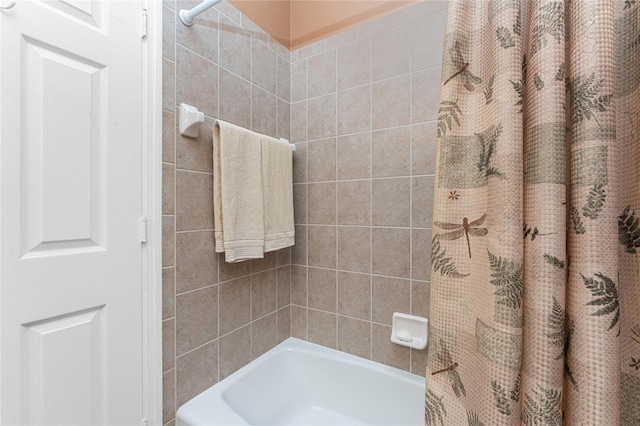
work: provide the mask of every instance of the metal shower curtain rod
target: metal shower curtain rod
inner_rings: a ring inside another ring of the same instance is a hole
[[[193,19],[198,15],[221,1],[222,0],[205,0],[201,2],[201,3],[189,10],[185,9],[180,10],[179,16],[183,24],[189,26],[193,25]]]

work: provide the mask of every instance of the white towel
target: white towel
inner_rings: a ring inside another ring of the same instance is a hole
[[[294,245],[295,241],[293,201],[292,150],[289,144],[265,135],[260,135],[262,147],[262,180],[264,211],[264,252],[270,252]]]
[[[261,142],[258,134],[218,119],[214,126],[213,160],[214,164],[214,232],[216,252],[224,252],[226,262],[231,263],[240,262],[245,260],[264,257],[264,227]]]

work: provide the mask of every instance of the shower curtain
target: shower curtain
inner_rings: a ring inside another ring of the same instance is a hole
[[[438,125],[438,141],[431,262],[431,329],[426,377],[425,425],[492,425],[503,424],[550,425],[596,425],[639,424],[640,413],[640,0],[451,0],[449,4],[444,50]]]

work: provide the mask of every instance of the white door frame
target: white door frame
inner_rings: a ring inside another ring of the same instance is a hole
[[[142,170],[142,211],[147,220],[147,243],[143,245],[142,262],[142,274],[143,362],[143,411],[146,415],[147,425],[162,425],[162,392],[162,276],[161,272],[162,258],[162,138],[162,0],[143,0],[143,6],[147,12],[147,34],[143,41],[143,81]]]
[[[142,268],[141,272],[142,294],[142,322],[143,339],[141,343],[143,350],[143,411],[145,418],[141,425],[162,425],[162,294],[161,254],[162,244],[161,220],[162,184],[162,0],[142,0],[142,6],[147,12],[147,34],[142,43],[143,57],[142,69],[143,75],[142,133],[141,137],[142,151],[141,175],[142,179],[142,202],[141,209],[147,220],[147,243],[142,246]],[[143,23],[141,17],[141,36]]]

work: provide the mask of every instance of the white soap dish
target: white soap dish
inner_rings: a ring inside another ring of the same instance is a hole
[[[428,340],[428,319],[423,317],[415,316],[396,312],[393,314],[392,325],[391,341],[399,345],[421,350],[426,348]]]

